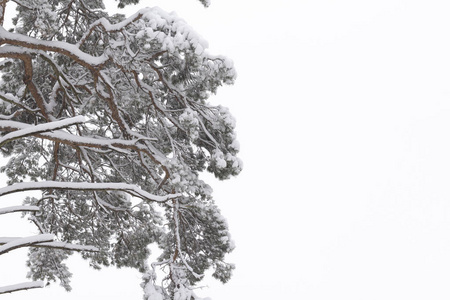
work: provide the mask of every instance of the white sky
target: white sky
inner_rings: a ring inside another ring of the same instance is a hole
[[[227,285],[208,281],[209,288],[197,292],[214,300],[245,299],[294,299],[317,300],[340,299],[350,300],[449,299],[450,261],[450,2],[442,0],[297,0],[261,1],[213,0],[211,8],[205,9],[193,0],[142,1],[138,7],[157,5],[170,11],[174,10],[209,41],[211,52],[228,56],[234,60],[239,75],[234,87],[222,89],[213,101],[229,107],[237,119],[244,170],[238,178],[225,182],[213,182],[217,201],[228,221],[237,247],[229,259],[237,265],[235,275]],[[139,273],[126,270],[91,271],[82,260],[73,259],[73,291],[67,295],[59,286],[2,296],[2,300],[43,299],[141,299]],[[0,285],[17,283],[24,279],[23,252],[0,256]],[[17,216],[1,216],[0,235],[9,235],[19,221]],[[17,197],[0,206],[19,204],[23,198]]]

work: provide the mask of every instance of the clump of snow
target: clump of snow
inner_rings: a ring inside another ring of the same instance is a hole
[[[190,108],[187,108],[179,117],[179,121],[182,126],[187,130],[192,140],[197,140],[199,136],[199,126],[198,113]]]
[[[240,149],[240,144],[238,140],[234,139],[232,143],[231,142],[230,147],[236,151],[239,151]]]
[[[142,284],[144,291],[144,299],[149,300],[164,300],[164,297],[162,292],[161,287],[154,285],[154,281],[156,276],[154,272],[154,271],[149,270],[148,273],[144,274],[143,278],[145,283]]]
[[[212,153],[212,161],[215,162],[216,167],[220,169],[226,168],[227,164],[226,159],[225,161],[223,152],[217,149]]]

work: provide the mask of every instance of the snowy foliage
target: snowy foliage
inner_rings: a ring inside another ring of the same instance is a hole
[[[209,104],[208,99],[222,84],[233,84],[236,74],[231,60],[207,52],[208,43],[174,13],[168,13],[158,8],[144,8],[126,19],[123,15],[108,16],[101,0],[17,0],[17,15],[13,18],[15,29],[9,32],[0,26],[0,67],[2,75],[0,86],[0,150],[9,160],[1,169],[8,177],[8,186],[0,190],[0,196],[20,191],[42,190],[42,197],[27,197],[22,207],[6,208],[2,212],[26,211],[42,235],[53,234],[57,240],[53,242],[26,244],[30,249],[28,264],[32,280],[58,281],[69,291],[71,274],[63,262],[74,251],[84,250],[82,254],[95,269],[102,266],[133,267],[143,272],[145,298],[151,300],[170,299],[187,300],[199,298],[192,291],[210,267],[214,270],[213,277],[225,283],[229,279],[234,266],[224,261],[225,255],[234,249],[226,222],[212,198],[212,188],[199,178],[200,172],[209,171],[221,180],[236,175],[242,170],[242,163],[237,156],[239,145],[236,139],[234,119],[226,108]],[[162,250],[161,256],[148,267],[150,244],[157,244]],[[139,0],[120,0],[118,5],[137,4]],[[161,272],[165,274],[156,285],[156,278]],[[199,0],[207,7],[210,1]]]

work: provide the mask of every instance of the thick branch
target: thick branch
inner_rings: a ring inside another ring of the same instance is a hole
[[[161,164],[164,159],[163,155],[159,153],[150,153],[148,150],[149,146],[147,143],[146,147],[138,142],[142,140],[146,140],[151,141],[155,139],[142,136],[142,138],[132,140],[114,139],[105,139],[93,138],[75,135],[63,131],[59,131],[31,134],[34,136],[73,146],[79,146],[97,148],[114,148],[127,149],[137,151],[143,151],[150,156],[155,163]],[[30,127],[30,125],[25,123],[13,121],[0,121],[0,131],[13,131],[25,129]],[[156,152],[156,149],[152,148],[152,152]],[[80,120],[74,119],[80,122]]]
[[[117,151],[117,149],[123,149],[142,152],[146,154],[153,162],[161,166],[165,173],[165,177],[163,181],[166,181],[170,174],[167,166],[163,163],[165,159],[163,154],[159,153],[156,148],[152,146],[150,142],[153,138],[147,138],[143,136],[139,139],[133,140],[111,139],[100,139],[74,135],[63,131],[56,131],[54,132],[47,132],[33,135],[35,136],[75,147],[105,148]],[[13,131],[27,128],[30,126],[24,123],[13,121],[2,121],[0,124],[0,131]],[[143,140],[149,141],[145,145],[138,142]]]
[[[0,294],[10,293],[23,290],[27,290],[37,288],[43,288],[44,286],[44,282],[40,281],[35,281],[37,282],[28,282],[12,285],[0,287]]]
[[[154,195],[143,190],[134,185],[123,183],[103,183],[81,182],[68,182],[46,181],[41,182],[23,182],[14,184],[0,189],[0,196],[1,196],[17,192],[33,190],[57,189],[68,190],[94,191],[98,190],[109,191],[124,191],[131,195],[148,201],[163,202],[180,197],[179,193],[162,196]]]
[[[76,116],[78,117],[68,118],[63,120],[46,123],[35,125],[30,125],[25,128],[9,133],[4,136],[0,138],[0,147],[10,141],[16,139],[34,134],[46,132],[63,128],[71,125],[83,123],[87,120],[82,116]],[[8,121],[0,121],[0,128],[4,128],[8,126]]]
[[[17,212],[37,212],[41,209],[37,206],[12,206],[10,207],[1,208],[0,211],[0,215],[5,214]]]
[[[53,234],[41,234],[37,235],[28,237],[15,239],[1,246],[0,247],[0,255],[4,254],[15,249],[17,249],[23,247],[27,247],[36,244],[36,243],[51,242],[56,238]]]
[[[50,120],[45,106],[45,101],[43,96],[39,89],[33,81],[33,70],[32,61],[30,55],[22,52],[23,53],[7,53],[6,55],[2,53],[2,49],[3,50],[8,47],[2,47],[0,50],[0,57],[5,57],[14,58],[22,60],[24,67],[25,73],[23,77],[23,80],[34,99],[40,111],[45,118],[45,119]],[[0,25],[0,38],[4,29]],[[2,40],[0,39],[0,45]]]
[[[82,245],[78,245],[64,242],[44,242],[40,243],[36,243],[28,246],[32,247],[36,247],[49,248],[65,250],[76,251],[98,252],[100,250],[96,247],[87,245],[87,246]],[[21,239],[18,237],[0,237],[0,245],[3,245],[10,242],[14,240]]]
[[[88,54],[82,51],[75,45],[59,41],[50,41],[40,40],[20,34],[8,32],[2,27],[0,27],[0,45],[4,45],[7,44],[20,47],[1,47],[1,53],[18,54],[24,54],[29,49],[47,51],[62,54],[72,59],[81,65],[91,70],[96,67],[102,65],[108,61],[108,57],[104,55],[97,57]]]

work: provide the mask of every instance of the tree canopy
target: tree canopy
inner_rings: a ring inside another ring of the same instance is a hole
[[[69,291],[71,274],[64,262],[73,251],[80,251],[94,269],[104,266],[131,267],[143,272],[143,286],[146,299],[196,299],[192,289],[210,267],[214,270],[213,277],[225,283],[230,278],[233,266],[223,260],[233,248],[226,221],[213,200],[211,187],[198,177],[206,170],[222,180],[238,174],[243,166],[237,155],[239,148],[235,132],[235,120],[225,107],[211,105],[207,100],[222,84],[232,84],[236,76],[232,61],[224,57],[207,53],[207,43],[188,24],[174,13],[168,13],[158,8],[143,8],[131,16],[108,15],[101,0],[15,0],[17,14],[13,19],[14,29],[8,30],[0,26],[0,67],[2,78],[0,85],[0,151],[9,160],[1,169],[8,177],[8,186],[0,189],[0,196],[21,191],[41,190],[41,197],[27,197],[22,205],[0,209],[0,214],[21,211],[26,213],[39,231],[37,236],[21,238],[0,237],[0,254],[30,245],[28,265],[33,283],[1,288],[0,293],[43,286],[43,281],[58,281]],[[148,265],[151,244],[157,244],[162,254]],[[2,24],[8,0],[0,0],[0,20]],[[118,7],[135,4],[140,0],[118,0]],[[210,3],[206,0],[200,0],[205,7]]]

